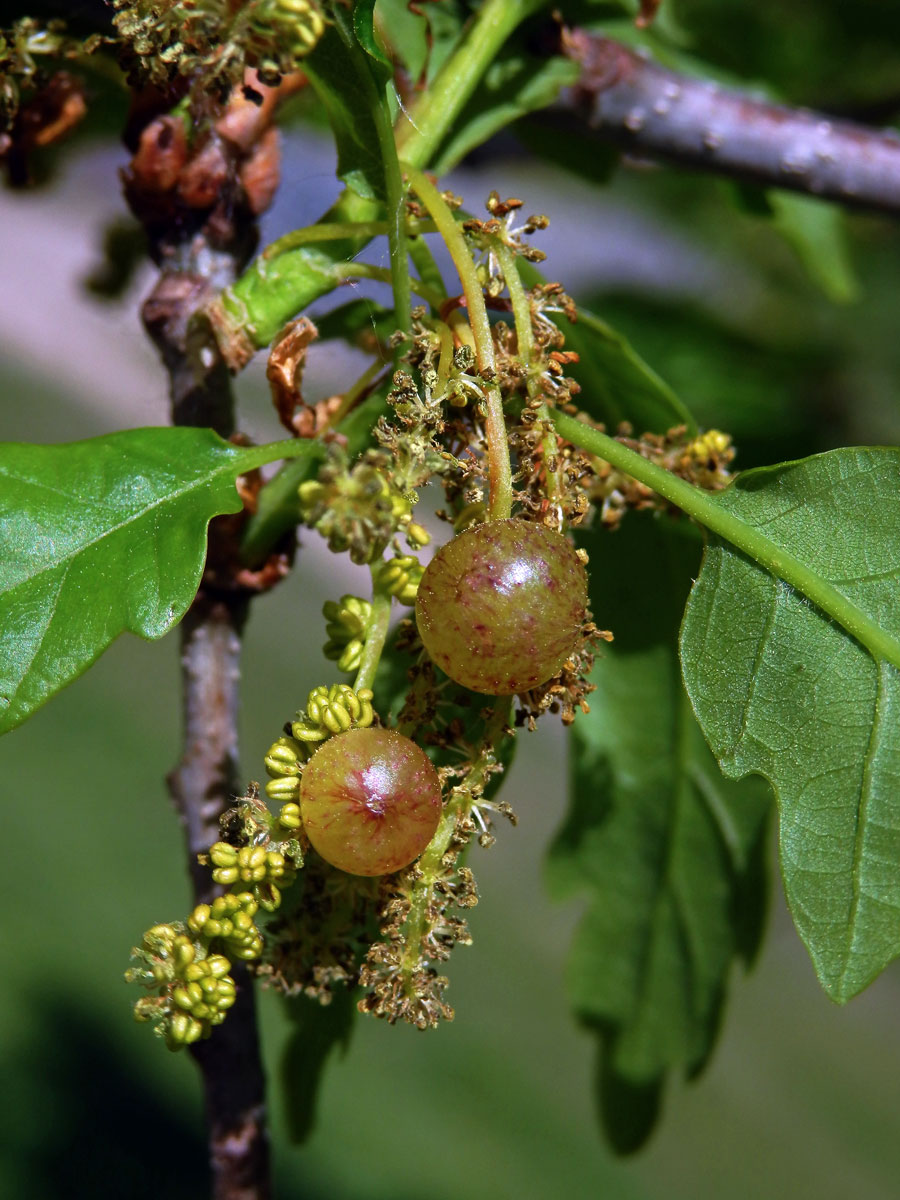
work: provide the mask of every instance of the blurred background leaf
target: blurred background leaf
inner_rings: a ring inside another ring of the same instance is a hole
[[[639,1149],[652,1129],[669,1071],[695,1076],[705,1066],[718,1033],[728,979],[734,959],[752,960],[758,947],[766,904],[765,833],[770,796],[762,780],[734,783],[723,778],[696,723],[681,684],[676,642],[683,608],[700,555],[700,533],[687,522],[634,514],[614,533],[603,530],[579,538],[591,556],[591,606],[598,619],[615,630],[615,641],[602,651],[591,677],[597,689],[589,698],[591,713],[576,720],[570,743],[570,810],[550,849],[547,875],[552,893],[561,899],[587,891],[588,909],[576,933],[567,974],[572,1004],[580,1020],[597,1031],[602,1063],[598,1071],[600,1112],[611,1143],[620,1153]]]

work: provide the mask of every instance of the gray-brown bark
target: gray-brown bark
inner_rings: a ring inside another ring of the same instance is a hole
[[[573,29],[563,34],[564,51],[581,65],[583,75],[569,98],[599,138],[639,156],[659,159],[769,187],[787,188],[855,207],[896,214],[900,211],[900,136],[806,110],[773,103],[702,80],[671,71],[616,42]]]
[[[269,200],[277,180],[277,144],[269,124],[274,103],[250,111],[239,95],[219,124],[197,148],[188,146],[180,122],[162,114],[132,136],[136,154],[124,176],[127,199],[147,230],[151,253],[163,270],[143,310],[144,325],[160,353],[168,375],[172,424],[208,427],[227,438],[235,432],[234,405],[229,373],[208,323],[199,315],[206,300],[234,279],[249,259],[257,239],[255,216]],[[196,857],[219,839],[219,817],[243,791],[238,778],[238,720],[241,638],[252,594],[274,584],[284,573],[287,558],[254,574],[241,568],[240,549],[243,515],[217,518],[210,524],[206,566],[199,590],[181,625],[183,752],[167,783],[184,826],[195,903],[205,902],[221,891]],[[203,1078],[213,1200],[266,1200],[271,1191],[264,1076],[260,1053],[252,980],[241,962],[231,970],[238,995],[225,1023],[213,1029],[211,1038],[190,1047]],[[266,168],[254,174],[255,192],[245,168],[251,161]]]

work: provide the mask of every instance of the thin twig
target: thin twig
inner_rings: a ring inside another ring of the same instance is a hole
[[[181,759],[168,778],[171,794],[184,824],[195,902],[209,901],[215,892],[208,869],[199,867],[196,856],[219,838],[219,816],[238,793],[237,728],[241,635],[249,604],[245,597],[212,598],[200,592],[181,624],[182,690],[184,721],[184,747]],[[216,1200],[261,1200],[270,1194],[264,1076],[260,1056],[252,981],[242,964],[235,963],[230,971],[238,986],[237,999],[225,1023],[213,1030],[211,1038],[190,1048],[203,1076],[213,1196]]]
[[[208,191],[213,200],[207,208],[189,205],[161,171],[172,119],[161,117],[144,129],[126,179],[126,195],[148,231],[151,253],[164,270],[143,309],[145,327],[158,348],[168,373],[172,424],[209,427],[227,439],[234,431],[234,404],[229,374],[209,323],[198,316],[206,302],[245,267],[256,242],[256,218],[277,183],[277,150],[269,124],[272,108],[248,111],[239,94],[203,146],[221,166],[225,185]],[[241,639],[252,593],[272,584],[282,572],[261,570],[254,581],[240,567],[243,516],[217,518],[209,527],[207,559],[201,586],[180,627],[184,745],[181,758],[167,780],[184,827],[195,903],[206,902],[219,892],[196,858],[219,838],[219,818],[241,792],[238,777],[237,740]],[[190,1048],[202,1074],[205,1097],[213,1200],[267,1200],[271,1192],[264,1075],[260,1053],[252,980],[239,962],[230,971],[237,984],[237,998],[226,1023],[214,1029],[210,1038]],[[197,167],[196,150],[183,148],[182,184]],[[265,171],[247,174],[251,162]]]
[[[249,596],[238,589],[217,594],[203,585],[180,625],[184,743],[181,759],[167,778],[171,794],[184,826],[195,903],[208,902],[216,892],[208,870],[199,866],[197,856],[219,838],[219,818],[239,794],[237,743],[241,640],[249,606]],[[209,1040],[190,1047],[203,1077],[212,1186],[213,1200],[263,1200],[271,1194],[265,1102],[265,1080],[260,1053],[252,981],[242,964],[233,964],[231,972],[238,986],[237,999],[226,1023],[214,1029]],[[215,365],[204,381],[169,345],[166,357],[172,389],[173,424],[199,424],[205,412],[209,417],[208,423],[222,433],[232,413],[230,381]],[[210,523],[208,560],[232,556],[237,550],[226,546],[236,533],[226,521]]]
[[[198,865],[197,856],[219,838],[219,817],[242,791],[238,777],[237,732],[242,633],[249,607],[249,595],[239,588],[217,591],[208,586],[209,572],[180,626],[184,741],[182,756],[168,778],[169,789],[184,826],[195,903],[208,902],[216,892],[208,870]],[[190,1047],[203,1077],[213,1200],[263,1200],[271,1194],[265,1102],[265,1081],[260,1052],[252,981],[242,964],[233,964],[231,972],[238,986],[237,999],[226,1023],[214,1029],[209,1040]],[[223,434],[230,432],[233,410],[230,381],[217,354],[204,374],[184,343],[169,342],[162,350],[169,372],[174,424],[207,424]],[[210,523],[208,563],[236,558],[237,532],[227,518]]]
[[[574,29],[563,33],[563,50],[582,66],[581,80],[569,97],[598,137],[635,154],[655,158],[765,186],[790,189],[855,207],[895,214],[900,213],[900,136],[807,110],[780,105],[666,69],[617,42]]]

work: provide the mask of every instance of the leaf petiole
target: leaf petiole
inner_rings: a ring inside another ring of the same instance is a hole
[[[292,231],[268,245],[260,254],[260,259],[269,260],[298,247],[315,243],[382,236],[387,236],[389,232],[389,223],[385,220],[371,220],[373,221],[324,222]],[[433,223],[410,220],[406,225],[405,230],[408,236],[415,236],[436,231]]]
[[[821,611],[838,623],[877,658],[882,658],[900,669],[900,642],[883,629],[855,604],[798,558],[775,543],[763,533],[727,510],[715,496],[687,482],[587,424],[557,411],[551,416],[559,433],[574,445],[611,463],[671,502],[706,528],[731,544],[814,603]]]

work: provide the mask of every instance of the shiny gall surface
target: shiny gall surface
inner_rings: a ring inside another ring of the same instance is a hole
[[[350,874],[373,876],[388,874],[408,865],[424,850],[435,833],[441,814],[441,790],[436,770],[422,750],[399,732],[378,728],[354,729],[329,739],[316,752],[302,772],[300,806],[304,829],[315,850],[330,864]]]
[[[571,544],[562,535],[539,524],[514,518],[482,524],[461,534],[441,548],[427,568],[418,590],[415,613],[420,636],[431,658],[452,679],[473,691],[495,695],[508,695],[534,688],[556,675],[577,644],[587,608],[587,575]]]

